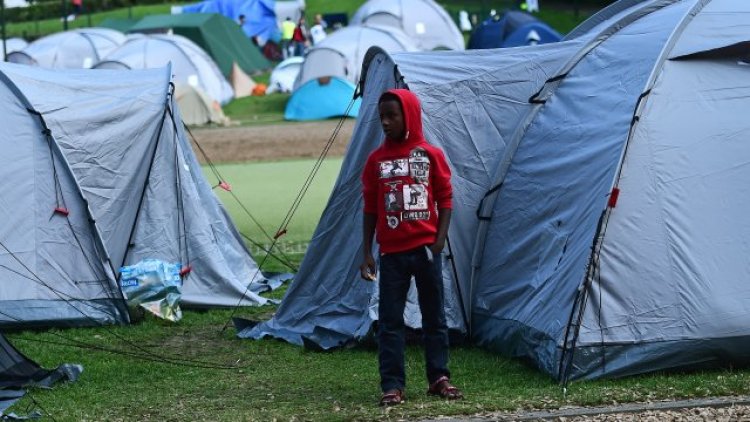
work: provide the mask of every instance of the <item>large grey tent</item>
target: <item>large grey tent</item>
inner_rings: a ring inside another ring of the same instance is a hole
[[[364,98],[358,122],[333,193],[296,279],[272,320],[239,332],[241,337],[275,336],[297,344],[308,342],[327,348],[364,336],[377,316],[367,308],[374,304],[373,285],[359,280],[361,213],[360,172],[367,155],[382,141],[375,103],[386,88],[404,85],[421,97],[426,138],[444,149],[453,171],[454,212],[444,276],[450,291],[449,325],[468,334],[473,342],[509,355],[529,358],[544,371],[561,380],[629,375],[662,369],[750,363],[750,288],[747,282],[750,227],[746,181],[750,176],[750,120],[745,115],[750,106],[750,68],[747,64],[747,46],[750,41],[750,3],[743,0],[621,0],[589,19],[560,43],[495,51],[387,54],[372,50],[365,62]],[[409,325],[415,328],[419,309],[410,305],[406,315]]]
[[[438,4],[432,0],[369,0],[360,7],[352,18],[351,25],[378,25],[397,28],[401,30],[411,38],[420,50],[448,49],[453,50],[464,50],[464,40],[460,31],[448,13]]]
[[[147,70],[80,70],[58,71],[4,63],[0,67],[0,100],[3,104],[0,165],[2,183],[0,198],[0,278],[0,326],[92,325],[128,322],[127,312],[117,281],[118,268],[149,258],[182,264],[185,269],[182,303],[191,306],[236,306],[244,295],[246,304],[259,304],[267,301],[245,288],[253,281],[263,280],[242,239],[204,177],[181,124],[170,90],[171,68]]]

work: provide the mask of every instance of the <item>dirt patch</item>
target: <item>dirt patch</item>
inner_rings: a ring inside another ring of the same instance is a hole
[[[211,160],[216,163],[251,161],[265,161],[292,158],[317,158],[331,137],[339,121],[334,119],[323,121],[242,127],[216,128],[205,128],[191,129],[195,138]],[[343,124],[328,154],[329,157],[343,156],[354,129],[354,119],[347,119]],[[203,164],[204,160],[202,155],[194,146],[198,158]]]

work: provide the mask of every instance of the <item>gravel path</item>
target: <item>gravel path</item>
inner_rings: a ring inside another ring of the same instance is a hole
[[[463,418],[442,418],[441,422],[449,421],[464,422],[511,421],[600,422],[633,422],[637,421],[656,422],[668,421],[679,422],[696,422],[713,421],[726,422],[733,421],[750,422],[750,397],[746,396],[739,397],[724,397],[668,401],[647,403],[628,403],[615,406],[589,407],[568,407],[559,409],[516,412],[500,412]]]

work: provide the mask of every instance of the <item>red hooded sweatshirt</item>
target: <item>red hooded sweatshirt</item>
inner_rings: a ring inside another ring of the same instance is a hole
[[[404,117],[405,139],[397,140],[386,138],[384,143],[369,155],[362,174],[364,205],[364,212],[376,215],[376,238],[380,246],[381,253],[396,253],[431,244],[436,241],[438,221],[438,209],[452,209],[452,189],[450,181],[451,174],[442,150],[427,143],[423,136],[420,104],[418,98],[411,91],[403,89],[394,89],[387,91],[396,95],[400,100]]]

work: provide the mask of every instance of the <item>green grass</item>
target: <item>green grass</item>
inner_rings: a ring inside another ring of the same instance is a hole
[[[201,313],[187,311],[179,324],[168,324],[149,317],[139,324],[129,326],[13,334],[8,337],[27,355],[49,368],[63,362],[83,363],[85,369],[78,383],[60,385],[51,390],[32,390],[33,399],[57,421],[102,420],[157,420],[161,421],[208,420],[226,421],[247,420],[375,420],[436,417],[440,415],[469,415],[496,411],[581,405],[595,405],[750,393],[750,370],[733,370],[672,374],[656,374],[617,380],[572,383],[565,398],[559,385],[545,375],[517,360],[512,360],[470,346],[452,349],[451,364],[454,379],[466,392],[466,400],[450,403],[426,396],[421,349],[413,346],[408,348],[406,357],[408,401],[401,407],[384,410],[375,405],[379,396],[376,351],[367,345],[325,353],[312,351],[274,340],[253,341],[236,339],[232,328],[220,331],[232,312],[224,309]],[[196,360],[213,365],[235,366],[231,369],[206,369],[147,361],[140,358],[40,342],[68,342],[72,339],[142,355],[147,352],[160,357],[168,356],[181,360]],[[268,318],[273,311],[272,307],[244,309],[238,313],[251,318]],[[28,397],[11,409],[20,412],[34,405]]]
[[[79,16],[78,18],[68,23],[68,29],[96,26],[106,19],[111,18],[128,18],[130,13],[132,13],[132,18],[137,19],[154,14],[169,14],[171,9],[172,4],[161,4],[157,5],[144,5],[132,7],[130,12],[125,8]],[[63,24],[60,18],[35,21],[21,22],[7,22],[6,32],[8,37],[24,37],[28,39],[33,39],[63,30]]]
[[[233,100],[223,108],[224,113],[230,118],[233,123],[245,126],[249,125],[266,124],[275,124],[285,122],[284,117],[284,109],[290,94],[277,93],[263,96],[251,96]],[[254,78],[257,82],[261,82],[263,78]]]
[[[232,186],[233,192],[241,200],[242,206],[228,193],[220,189],[214,190],[227,208],[241,233],[247,236],[267,250],[273,241],[269,237],[273,237],[283,221],[314,165],[315,161],[307,159],[272,162],[229,164],[217,165],[217,169]],[[342,162],[342,158],[329,158],[324,161],[308,191],[304,196],[287,229],[287,233],[278,240],[275,252],[281,251],[296,263],[300,261],[329,197]],[[271,259],[266,270],[282,270]],[[215,178],[209,171],[205,171],[208,180],[215,185]],[[262,260],[262,256],[257,256],[259,249],[250,244],[251,251],[256,252],[256,259]],[[245,212],[243,205],[249,212]]]

